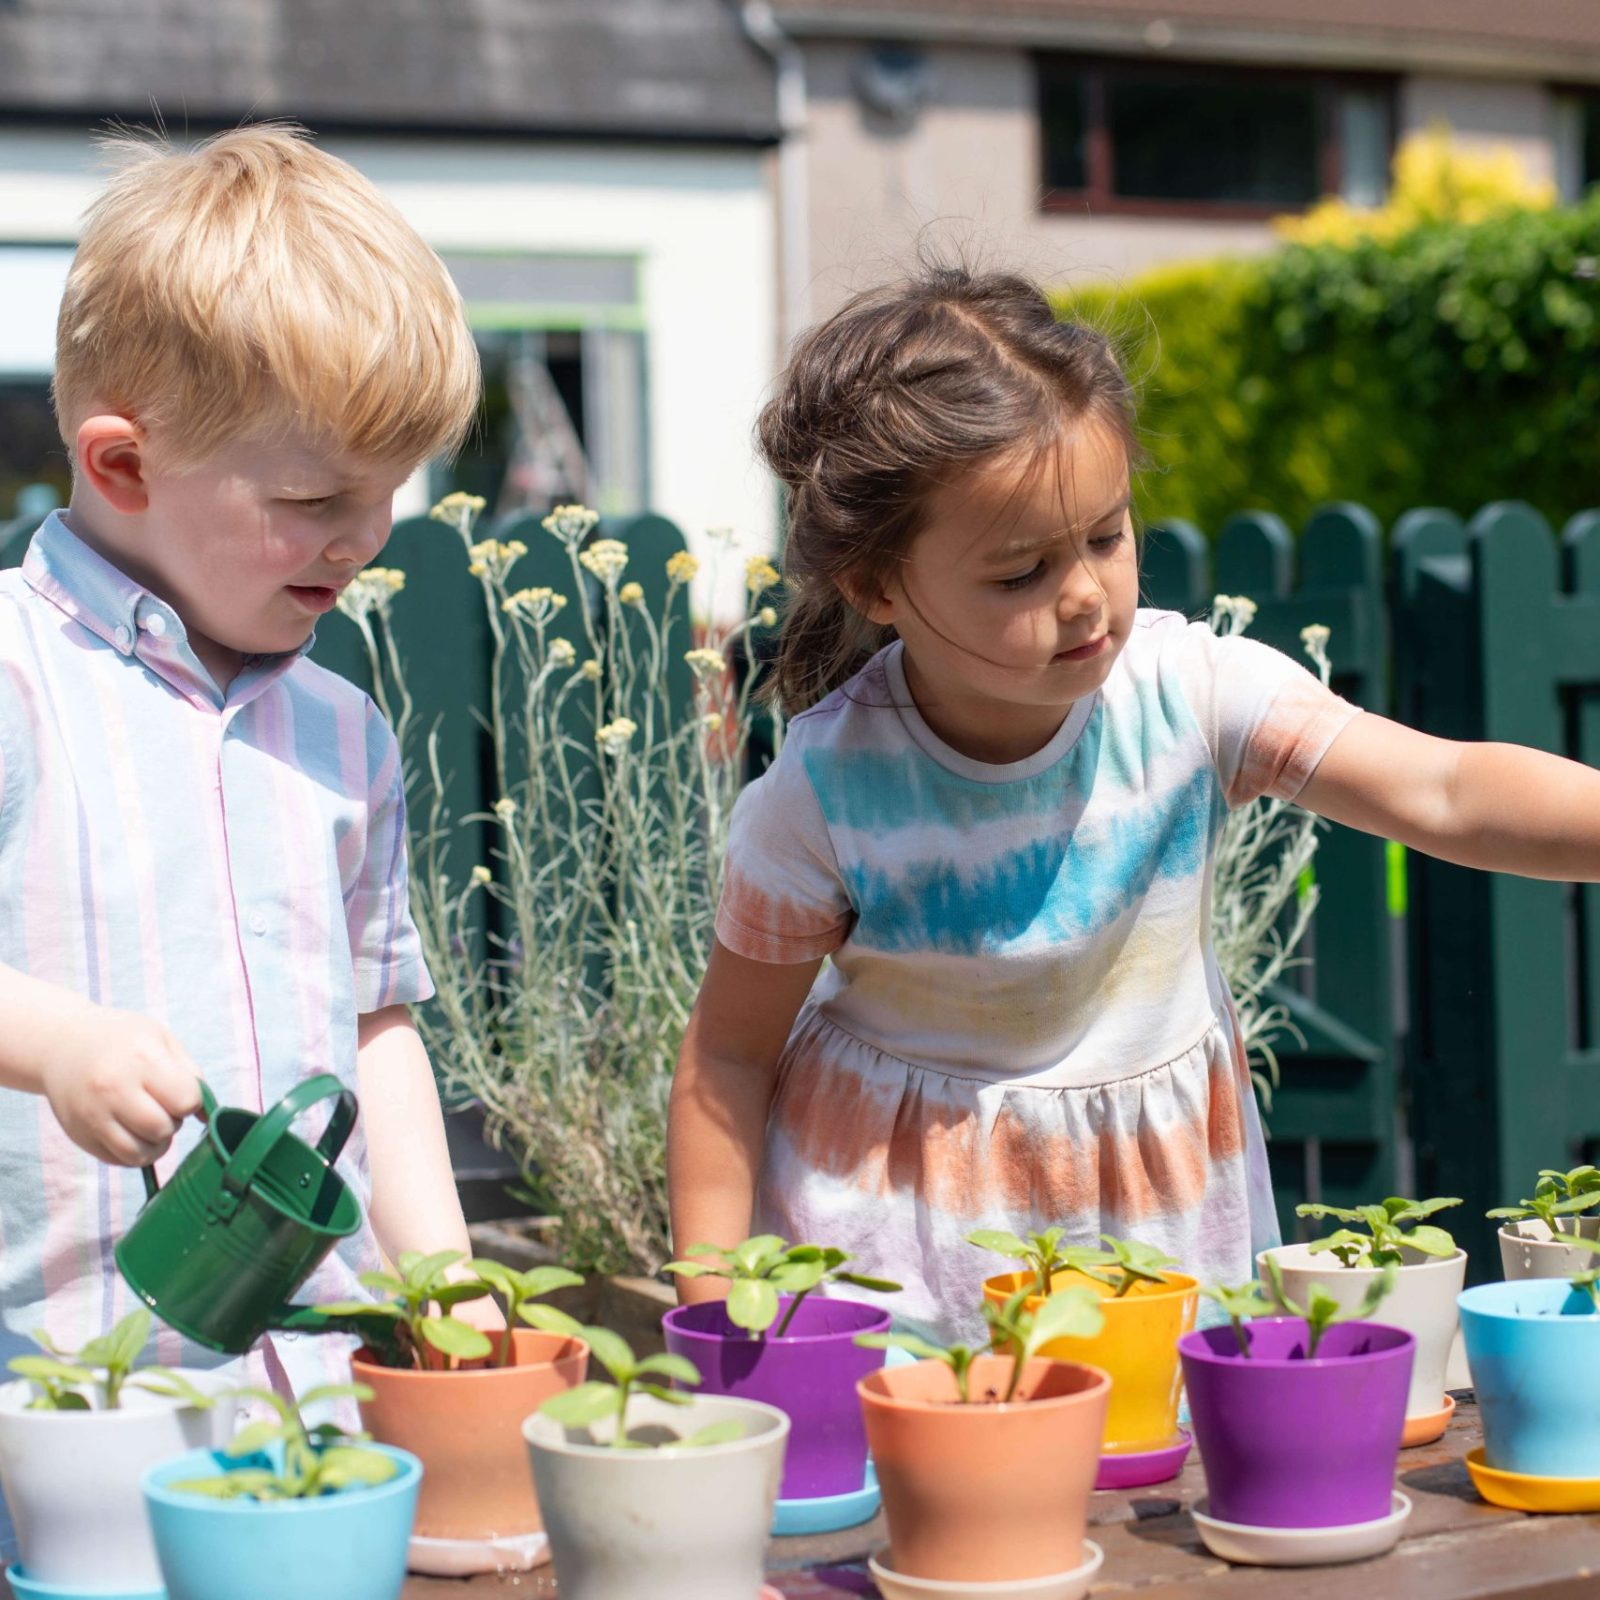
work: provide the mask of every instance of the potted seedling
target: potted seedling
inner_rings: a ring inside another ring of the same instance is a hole
[[[145,1349],[152,1315],[140,1306],[110,1330],[74,1351],[63,1351],[43,1332],[34,1335],[41,1351],[9,1362],[15,1380],[0,1387],[0,1478],[16,1531],[23,1573],[35,1582],[82,1590],[159,1591],[161,1582],[138,1484],[144,1470],[154,1463],[222,1439],[231,1423],[231,1408],[217,1404],[222,1388],[213,1374],[134,1366]]]
[[[869,1333],[860,1337],[871,1348],[903,1348],[919,1360],[872,1372],[858,1386],[889,1527],[892,1572],[908,1578],[968,1582],[1064,1577],[1083,1566],[1087,1502],[1096,1477],[1111,1379],[1099,1369],[1042,1355],[1055,1341],[1092,1339],[1105,1324],[1101,1299],[1088,1287],[1061,1289],[1031,1304],[1031,1281],[1000,1303],[986,1298],[981,1307],[991,1338],[989,1351],[939,1346],[908,1333]]]
[[[1176,1340],[1196,1324],[1198,1281],[1173,1269],[1177,1262],[1150,1244],[1101,1235],[1102,1248],[1065,1245],[1063,1229],[1053,1228],[1024,1239],[1007,1233],[984,1230],[967,1235],[970,1243],[1025,1263],[1025,1271],[989,1277],[983,1286],[986,1300],[1000,1305],[1027,1283],[1036,1300],[1042,1285],[1082,1285],[1100,1297],[1105,1323],[1094,1339],[1064,1340],[1042,1352],[1048,1356],[1102,1367],[1113,1378],[1103,1450],[1113,1455],[1144,1454],[1169,1448],[1179,1436],[1177,1420],[1180,1383]]]
[[[414,1564],[454,1572],[531,1563],[543,1553],[534,1537],[542,1528],[521,1440],[520,1423],[546,1399],[583,1381],[588,1358],[576,1321],[539,1297],[583,1282],[576,1274],[550,1265],[521,1272],[486,1259],[464,1261],[460,1251],[401,1255],[393,1272],[363,1273],[361,1283],[384,1298],[375,1302],[352,1301],[316,1308],[338,1324],[356,1329],[367,1342],[352,1360],[352,1375],[371,1392],[361,1403],[362,1422],[376,1440],[417,1455],[425,1469],[416,1515]],[[506,1331],[492,1337],[451,1314],[462,1303],[493,1294],[505,1314]],[[422,1541],[449,1541],[457,1548],[439,1550]]]
[[[1572,1244],[1573,1239],[1600,1239],[1600,1170],[1589,1164],[1565,1172],[1549,1169],[1541,1170],[1532,1194],[1515,1205],[1491,1209],[1486,1217],[1503,1223],[1498,1232],[1504,1276],[1508,1279],[1569,1278],[1587,1268],[1586,1252]]]
[[[700,1376],[691,1362],[670,1352],[638,1359],[624,1340],[608,1329],[584,1328],[583,1338],[611,1381],[592,1380],[547,1400],[522,1426],[563,1600],[756,1600],[791,1420],[776,1407],[744,1399],[686,1392],[699,1387]]]
[[[664,1269],[682,1278],[717,1277],[729,1282],[727,1299],[677,1307],[665,1315],[663,1326],[668,1350],[692,1362],[704,1378],[704,1392],[760,1401],[785,1411],[792,1420],[782,1492],[785,1501],[860,1493],[866,1478],[867,1444],[854,1386],[883,1361],[882,1353],[857,1346],[857,1334],[888,1329],[891,1316],[878,1306],[821,1292],[843,1285],[880,1293],[894,1292],[900,1285],[850,1270],[844,1251],[814,1244],[792,1245],[775,1235],[761,1235],[727,1249],[697,1244],[688,1253],[711,1260],[673,1260]]]
[[[1227,1523],[1286,1529],[1331,1528],[1373,1521],[1391,1514],[1395,1459],[1403,1427],[1416,1338],[1404,1330],[1369,1321],[1400,1271],[1393,1263],[1379,1269],[1352,1308],[1313,1280],[1303,1303],[1291,1297],[1270,1253],[1266,1259],[1267,1284],[1206,1290],[1228,1316],[1227,1324],[1189,1332],[1178,1342],[1191,1419],[1207,1477],[1210,1516]]]
[[[307,1429],[300,1408],[350,1397],[365,1403],[371,1394],[361,1385],[329,1385],[310,1390],[295,1403],[266,1390],[244,1390],[240,1395],[270,1410],[274,1418],[245,1424],[223,1451],[199,1449],[148,1470],[142,1487],[169,1600],[283,1600],[289,1596],[337,1595],[340,1600],[397,1600],[405,1580],[406,1554],[423,1470],[414,1455],[346,1434],[331,1422]]]
[[[1461,1294],[1460,1311],[1467,1357],[1483,1423],[1485,1460],[1491,1469],[1541,1478],[1600,1479],[1600,1289],[1600,1242],[1574,1237],[1568,1243],[1587,1263],[1571,1280],[1535,1278],[1480,1285]]]
[[[1419,1445],[1441,1437],[1455,1406],[1446,1394],[1446,1370],[1458,1323],[1456,1301],[1463,1287],[1467,1258],[1448,1231],[1426,1220],[1462,1202],[1452,1197],[1415,1200],[1391,1196],[1380,1203],[1348,1208],[1313,1203],[1297,1206],[1297,1215],[1312,1219],[1331,1219],[1343,1224],[1331,1234],[1308,1243],[1279,1246],[1261,1253],[1256,1264],[1264,1276],[1270,1258],[1288,1294],[1303,1302],[1317,1283],[1345,1308],[1357,1307],[1387,1266],[1397,1267],[1393,1288],[1383,1303],[1383,1322],[1414,1334],[1417,1346],[1407,1407],[1406,1446]]]

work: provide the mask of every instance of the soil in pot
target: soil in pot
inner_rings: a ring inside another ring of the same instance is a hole
[[[893,1568],[904,1576],[955,1582],[982,1582],[1039,1578],[1069,1571],[1080,1565],[1088,1501],[1098,1466],[1111,1380],[1101,1369],[1041,1358],[1026,1363],[1015,1402],[961,1404],[953,1375],[944,1362],[924,1361],[874,1372],[858,1386],[888,1522]],[[986,1354],[972,1363],[970,1394],[1004,1393],[1013,1371],[1010,1359]]]
[[[1193,1430],[1205,1469],[1212,1512],[1219,1521],[1265,1527],[1302,1528],[1341,1526],[1375,1520],[1389,1514],[1416,1341],[1411,1333],[1374,1323],[1348,1322],[1326,1329],[1314,1359],[1307,1359],[1308,1329],[1302,1318],[1261,1318],[1245,1325],[1251,1356],[1243,1357],[1231,1325],[1185,1334],[1179,1345]]]
[[[884,1366],[885,1352],[855,1346],[857,1334],[888,1331],[892,1317],[880,1308],[847,1299],[809,1295],[801,1303],[782,1338],[777,1336],[791,1302],[782,1296],[779,1317],[765,1335],[757,1336],[731,1322],[721,1300],[676,1308],[662,1320],[668,1351],[687,1357],[702,1374],[701,1392],[759,1401],[786,1411],[792,1422],[781,1494],[785,1500],[849,1494],[862,1490],[866,1472],[867,1439],[855,1386],[862,1378]]]
[[[425,1538],[481,1541],[536,1533],[542,1526],[521,1432],[522,1422],[550,1396],[585,1380],[588,1348],[579,1340],[522,1328],[514,1332],[515,1364],[504,1368],[476,1366],[453,1372],[420,1372],[381,1367],[361,1353],[351,1360],[352,1377],[374,1389],[374,1399],[360,1403],[363,1425],[377,1441],[410,1452],[421,1460],[424,1470],[414,1533]]]

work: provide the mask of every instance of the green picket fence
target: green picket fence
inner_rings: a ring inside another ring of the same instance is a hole
[[[1315,960],[1293,971],[1278,992],[1301,1036],[1281,1039],[1282,1080],[1269,1116],[1271,1160],[1286,1234],[1297,1233],[1292,1207],[1303,1198],[1350,1204],[1398,1190],[1465,1197],[1451,1225],[1474,1256],[1474,1276],[1499,1272],[1485,1209],[1523,1194],[1539,1168],[1600,1157],[1600,890],[1483,875],[1431,861],[1341,827],[1325,832],[1314,866],[1322,897],[1304,951]],[[1216,592],[1248,595],[1260,607],[1251,634],[1300,658],[1302,626],[1327,624],[1336,690],[1354,702],[1445,737],[1502,739],[1557,751],[1600,767],[1600,510],[1577,516],[1558,539],[1529,507],[1497,503],[1468,524],[1427,508],[1404,515],[1389,536],[1362,506],[1323,507],[1296,535],[1270,513],[1240,514],[1209,538],[1187,523],[1152,527],[1143,550],[1147,602],[1201,616]],[[453,533],[419,517],[399,523],[382,561],[408,573],[394,609],[422,728],[438,726],[454,816],[487,810],[498,796],[485,737],[469,713],[488,704],[488,635],[480,598]],[[564,553],[529,517],[483,531],[528,544],[517,581],[571,592]],[[677,528],[649,515],[598,530],[629,541],[652,604],[667,555],[684,545]],[[323,623],[314,658],[366,685],[366,666],[356,631],[336,616]],[[18,563],[42,508],[0,524],[0,567]],[[484,859],[488,833],[459,842],[462,863]],[[584,652],[580,621],[569,606],[566,634]]]

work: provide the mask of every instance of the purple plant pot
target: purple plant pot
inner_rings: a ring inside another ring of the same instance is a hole
[[[1305,1528],[1336,1527],[1388,1516],[1415,1349],[1415,1337],[1399,1329],[1368,1322],[1337,1323],[1324,1334],[1315,1361],[1304,1358],[1309,1332],[1302,1318],[1265,1318],[1245,1324],[1252,1355],[1243,1358],[1230,1325],[1194,1331],[1179,1338],[1179,1348],[1194,1434],[1206,1473],[1211,1515],[1220,1520],[1260,1527]]]
[[[700,1392],[766,1402],[788,1413],[792,1423],[780,1493],[782,1500],[805,1499],[859,1492],[865,1483],[867,1450],[865,1426],[855,1384],[884,1365],[885,1351],[859,1348],[852,1342],[860,1333],[889,1331],[891,1316],[874,1305],[811,1295],[803,1301],[785,1337],[755,1336],[731,1322],[721,1301],[677,1308],[665,1314],[663,1324],[668,1351],[692,1360],[704,1378]]]

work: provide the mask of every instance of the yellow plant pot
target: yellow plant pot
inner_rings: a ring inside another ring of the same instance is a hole
[[[1171,1442],[1176,1436],[1181,1373],[1177,1347],[1178,1338],[1195,1327],[1198,1305],[1198,1280],[1178,1273],[1164,1273],[1162,1283],[1138,1282],[1122,1298],[1115,1298],[1111,1287],[1072,1270],[1053,1276],[1051,1288],[1087,1287],[1101,1299],[1106,1324],[1096,1338],[1060,1338],[1041,1348],[1041,1356],[1095,1366],[1108,1372],[1112,1378],[1103,1449],[1108,1453],[1146,1451]],[[1000,1304],[1031,1280],[1031,1274],[1014,1273],[988,1278],[983,1286],[986,1299]],[[1036,1294],[1027,1301],[1030,1308],[1039,1303]]]

